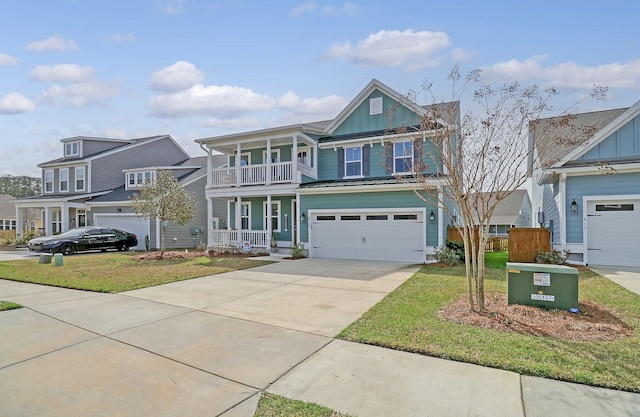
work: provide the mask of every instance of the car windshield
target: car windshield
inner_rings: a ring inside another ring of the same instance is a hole
[[[87,232],[89,230],[85,229],[73,229],[66,232],[56,235],[56,237],[78,237]]]

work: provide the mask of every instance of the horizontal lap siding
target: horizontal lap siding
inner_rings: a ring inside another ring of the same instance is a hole
[[[191,193],[195,200],[197,209],[193,218],[183,226],[178,226],[171,222],[166,228],[166,248],[195,248],[201,243],[206,244],[207,240],[207,204],[204,189],[206,185],[206,177],[204,177],[186,186],[185,190]],[[202,233],[197,234],[194,241],[194,235],[191,234],[191,227],[202,229]]]
[[[584,196],[608,195],[619,195],[640,194],[640,173],[623,173],[621,174],[568,177],[566,185],[567,193],[567,198],[565,202],[568,211],[567,218],[567,243],[583,243],[583,210],[585,209],[582,202]],[[579,205],[579,211],[578,215],[574,215],[570,214],[570,205],[574,198]]]
[[[308,223],[309,215],[307,211],[317,209],[333,209],[338,210],[347,209],[410,208],[417,208],[426,207],[427,218],[432,209],[437,216],[437,208],[428,205],[420,199],[411,191],[393,191],[389,192],[365,193],[355,193],[312,195],[307,195],[301,196],[301,213],[304,213],[308,222],[303,224],[301,230],[301,240],[308,243]],[[431,224],[425,218],[425,222],[427,229],[427,238],[426,245],[433,246],[437,246],[438,243],[437,218],[435,223]]]

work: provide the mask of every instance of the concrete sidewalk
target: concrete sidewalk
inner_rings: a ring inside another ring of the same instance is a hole
[[[640,395],[528,377],[509,372],[337,340],[332,337],[412,275],[419,267],[385,263],[304,259],[117,294],[101,294],[0,280],[0,300],[16,301],[27,308],[0,313],[0,414],[11,416],[58,416],[62,415],[121,416],[205,416],[252,417],[262,390],[317,403],[358,416],[581,416],[640,416]]]
[[[619,267],[597,266],[590,266],[589,268],[595,272],[623,286],[629,290],[634,292],[640,295],[640,268],[636,267]]]

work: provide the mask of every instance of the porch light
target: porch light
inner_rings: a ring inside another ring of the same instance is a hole
[[[435,221],[435,215],[433,211],[431,211],[429,217],[429,221],[430,223],[434,223]]]
[[[301,219],[302,223],[305,223],[306,221],[306,214],[302,213],[301,215]]]
[[[574,198],[571,204],[571,211],[573,215],[578,214],[578,204]]]

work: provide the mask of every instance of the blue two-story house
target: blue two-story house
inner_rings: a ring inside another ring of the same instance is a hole
[[[551,136],[531,133],[538,155],[538,166],[534,174],[533,201],[534,218],[537,224],[550,229],[554,248],[569,251],[569,260],[578,264],[628,266],[640,266],[640,151],[640,101],[631,107],[578,114],[571,120],[571,127],[562,129]],[[554,119],[543,119],[541,123],[546,123]]]
[[[259,248],[287,248],[293,244],[302,244],[310,257],[372,260],[423,263],[431,261],[436,248],[445,241],[445,226],[450,221],[441,204],[420,199],[413,189],[426,186],[437,193],[444,186],[442,165],[421,163],[427,155],[434,155],[433,144],[428,137],[402,128],[420,126],[421,118],[428,109],[406,100],[402,95],[374,79],[332,120],[285,126],[195,140],[208,151],[210,162],[219,152],[228,156],[227,167],[215,169],[209,161],[206,191],[209,223],[208,247],[249,245]],[[219,217],[214,211],[213,200],[227,200],[226,228],[217,228],[212,219]],[[415,167],[420,167],[420,186],[415,183]],[[450,103],[451,107],[459,109],[459,103]],[[452,122],[459,124],[459,116]]]

